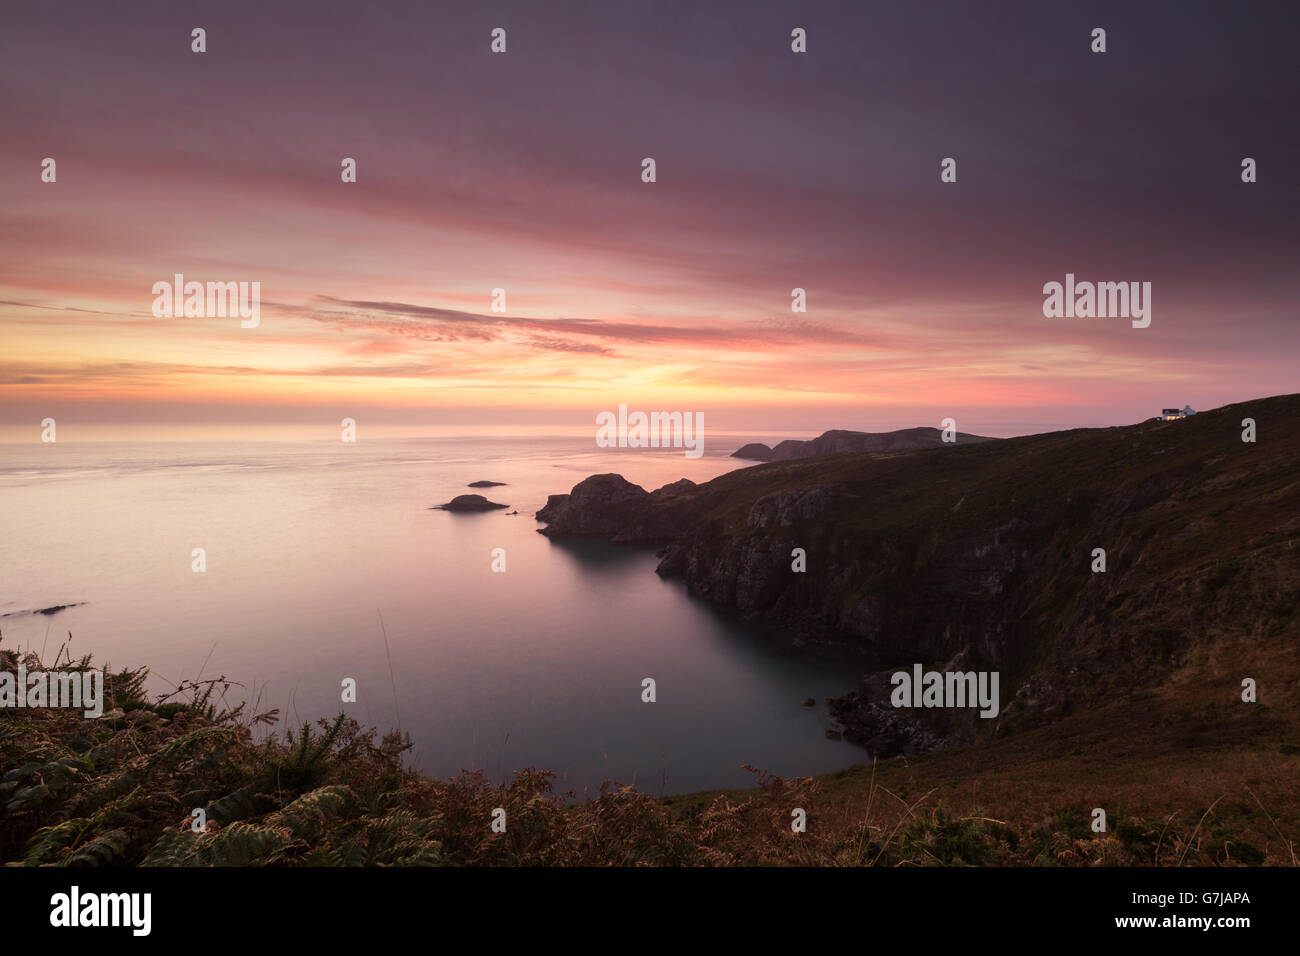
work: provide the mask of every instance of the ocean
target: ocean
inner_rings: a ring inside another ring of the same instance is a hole
[[[258,712],[279,708],[282,727],[346,712],[381,731],[398,725],[415,740],[410,763],[427,774],[446,777],[473,768],[499,780],[526,766],[556,771],[560,790],[595,790],[607,777],[658,794],[750,785],[745,763],[785,776],[826,772],[871,759],[861,747],[824,736],[830,722],[823,700],[855,688],[863,669],[856,663],[795,654],[759,626],[692,597],[678,581],[657,577],[653,549],[546,539],[532,512],[588,475],[614,471],[648,489],[685,477],[700,482],[746,464],[726,455],[755,436],[710,436],[705,455],[693,460],[678,450],[596,448],[589,430],[582,437],[444,436],[320,441],[65,441],[0,445],[0,646],[31,648],[49,662],[71,633],[72,656],[91,653],[99,665],[151,667],[151,691],[166,692],[182,681],[222,677],[237,682],[227,700],[249,699]],[[457,495],[479,492],[516,510],[467,515],[428,509]],[[356,681],[356,703],[340,700],[346,678]],[[656,701],[642,702],[642,681],[655,680]],[[55,605],[76,605],[52,616],[28,613]],[[504,549],[505,572],[493,571],[494,549]],[[479,479],[506,482],[501,488],[469,489]],[[206,570],[194,572],[194,549],[202,549]]]

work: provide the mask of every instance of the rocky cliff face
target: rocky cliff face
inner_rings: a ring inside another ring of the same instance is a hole
[[[620,543],[663,543],[687,531],[697,510],[689,493],[699,487],[688,479],[681,479],[651,493],[616,474],[603,474],[589,477],[576,485],[568,495],[550,495],[546,505],[534,515],[537,519],[549,523],[539,532],[550,537],[598,537]]]
[[[596,535],[618,541],[667,544],[658,571],[681,577],[694,594],[787,623],[794,633],[840,637],[867,645],[886,666],[831,706],[849,735],[883,754],[921,750],[1030,727],[1160,679],[1190,653],[1212,653],[1214,643],[1252,633],[1291,654],[1300,649],[1300,549],[1300,396],[1284,396],[1208,412],[1183,421],[1059,433],[899,454],[866,454],[768,464],[733,472],[703,485],[647,492],[611,474],[587,479],[565,500],[539,512],[549,536]],[[999,671],[1002,707],[995,721],[977,718],[974,711],[896,709],[890,706],[888,676],[917,662],[933,669]],[[1256,445],[1241,442],[1241,418],[1254,417],[1263,436]],[[1105,550],[1105,571],[1094,571],[1096,548]]]

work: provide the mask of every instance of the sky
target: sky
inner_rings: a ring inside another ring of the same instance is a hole
[[[54,2],[5,6],[0,27],[0,426],[74,421],[106,425],[365,421],[380,424],[583,423],[616,406],[702,412],[732,428],[807,428],[986,422],[1122,424],[1169,406],[1201,408],[1298,390],[1300,254],[1295,4],[783,2],[144,3],[97,5]],[[1043,316],[1043,285],[1070,274],[1083,280],[1151,282],[1151,323]],[[237,318],[155,318],[153,284],[180,273],[188,280],[260,282],[260,325],[244,329]],[[1258,182],[1241,182],[1242,158],[1256,160]],[[940,182],[943,158],[956,159],[957,182]],[[357,182],[340,181],[343,158],[357,160]],[[191,52],[192,28],[206,29],[206,53]],[[493,28],[506,29],[506,53],[491,52]],[[1106,29],[1106,53],[1091,52],[1093,28]],[[806,30],[807,53],[791,51],[793,28]],[[41,181],[43,158],[56,159],[57,182]],[[793,288],[806,289],[807,312],[791,311]],[[656,182],[642,182],[643,158],[656,160]],[[491,311],[496,288],[505,289],[505,312]]]

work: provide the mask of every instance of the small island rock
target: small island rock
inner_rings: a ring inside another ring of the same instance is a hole
[[[481,495],[469,494],[457,496],[443,505],[436,506],[429,510],[443,510],[455,512],[477,512],[508,508],[508,504],[501,504],[490,501]]]

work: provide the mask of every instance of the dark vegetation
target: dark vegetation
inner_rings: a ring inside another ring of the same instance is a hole
[[[144,670],[108,674],[106,713],[97,721],[66,710],[0,710],[0,858],[9,865],[101,866],[486,865],[1293,865],[1297,776],[1296,760],[1279,765],[1276,733],[1247,746],[1220,741],[1202,750],[1177,751],[1144,743],[1149,727],[1132,727],[1130,714],[1080,736],[1026,738],[1000,753],[938,753],[916,761],[900,758],[816,778],[786,780],[758,773],[754,790],[657,798],[612,783],[577,803],[552,791],[553,774],[528,768],[500,786],[473,772],[449,781],[430,780],[403,768],[410,741],[395,732],[378,739],[347,716],[255,740],[278,716],[220,704],[230,682],[215,680],[186,685],[177,699],[147,701]],[[1108,833],[1091,831],[1092,806],[1109,807]],[[807,811],[807,832],[791,832],[791,810]],[[507,831],[493,834],[490,823],[498,806],[506,810]],[[193,809],[205,810],[207,833],[193,832]],[[0,666],[16,668],[16,653],[3,650]],[[87,658],[62,669],[89,668]],[[1090,755],[1110,751],[1105,764]]]

